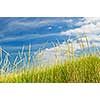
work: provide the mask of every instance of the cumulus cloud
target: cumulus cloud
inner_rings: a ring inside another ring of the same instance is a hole
[[[100,32],[100,23],[95,24],[91,23],[91,24],[84,25],[78,28],[68,30],[68,31],[60,33],[63,34],[67,34],[65,35],[69,34],[74,33],[76,34],[81,33],[88,33],[86,34],[93,33],[94,34]]]
[[[79,20],[76,24],[76,25],[80,25],[80,27],[72,29],[66,30],[68,31],[61,32],[62,35],[74,35],[74,33],[77,37],[81,35],[81,36],[85,34],[87,35],[89,42],[93,42],[94,43],[98,46],[100,47],[100,17],[85,17],[87,18],[83,18]]]
[[[88,33],[86,34],[93,33],[91,34],[99,33],[100,31],[100,18],[98,17],[92,17],[94,18],[90,17],[86,17],[88,18],[83,18],[83,19],[76,23],[76,25],[80,25],[80,27],[72,29],[70,29],[64,32],[61,32],[61,34],[64,34],[68,35],[69,34],[70,35],[72,33],[78,34],[79,33]]]

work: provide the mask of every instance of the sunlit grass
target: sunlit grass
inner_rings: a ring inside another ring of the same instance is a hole
[[[52,66],[35,68],[32,68],[24,70],[20,70],[20,71],[15,73],[15,72],[10,73],[6,75],[1,75],[0,78],[0,82],[21,82],[19,83],[25,82],[32,83],[30,82],[41,83],[39,82],[44,83],[59,83],[57,82],[61,83],[74,82],[100,82],[100,60],[97,56],[93,55],[89,55],[91,56],[87,56],[81,57],[75,60],[64,62],[66,63],[60,64],[59,64]]]
[[[56,43],[52,43],[52,44],[54,48],[55,60],[53,65],[45,64],[41,64],[39,61],[39,57],[40,59],[43,55],[43,53],[41,49],[38,50],[37,53],[31,52],[31,45],[29,45],[28,50],[28,52],[24,52],[24,46],[23,46],[21,51],[18,51],[18,55],[14,58],[13,62],[10,61],[11,55],[6,51],[1,48],[0,49],[0,67],[1,65],[0,72],[0,82],[2,83],[6,82],[7,83],[13,83],[11,82],[18,83],[33,83],[31,82],[38,83],[60,83],[79,82],[85,83],[92,82],[100,82],[100,51],[94,44],[95,52],[91,52],[90,49],[90,44],[88,40],[88,38],[85,34],[85,40],[86,44],[83,42],[82,37],[79,37],[79,44],[81,50],[82,50],[81,54],[83,55],[78,55],[75,53],[74,42],[73,40],[71,43],[65,41],[65,47],[67,48],[62,48],[60,45],[60,43],[57,39],[57,45]],[[60,61],[59,57],[57,54],[57,53],[60,49],[63,52],[65,52],[66,57],[63,61]],[[87,46],[89,54],[86,54],[84,50]],[[5,53],[5,57],[3,59],[3,53]],[[60,48],[57,48],[58,47]]]

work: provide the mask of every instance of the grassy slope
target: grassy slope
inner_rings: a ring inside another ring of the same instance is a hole
[[[5,76],[0,76],[0,82],[9,82],[7,83],[12,82],[10,83],[14,82],[16,83],[17,82],[21,82],[19,83],[25,82],[23,83],[28,82],[34,82],[39,83],[37,82],[46,83],[54,83],[61,82],[59,83],[74,82],[100,82],[100,60],[97,56],[91,55],[92,56],[87,56],[78,58],[78,59],[66,62],[64,64],[60,64],[53,66],[49,67],[37,68],[30,69],[25,71],[21,71],[17,73],[12,73],[8,74]]]

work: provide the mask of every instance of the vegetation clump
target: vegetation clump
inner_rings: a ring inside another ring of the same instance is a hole
[[[56,44],[53,43],[55,51],[55,62],[53,65],[49,65],[41,64],[36,61],[39,59],[36,59],[41,57],[43,52],[39,49],[38,53],[34,54],[35,53],[31,53],[31,45],[29,45],[27,54],[24,51],[24,47],[23,47],[21,52],[18,52],[18,54],[13,61],[13,63],[9,60],[10,56],[10,54],[1,48],[0,49],[0,82],[3,83],[74,83],[88,83],[93,82],[91,83],[96,83],[100,82],[100,52],[98,48],[94,45],[95,52],[91,52],[90,48],[90,44],[87,37],[85,35],[86,42],[85,40],[85,44],[80,36],[79,40],[79,44],[80,48],[82,51],[80,56],[75,53],[74,47],[74,43],[73,42],[67,43],[69,42],[65,42],[66,44],[65,43],[66,48],[62,49],[63,48],[60,48],[60,43]],[[59,58],[56,53],[57,53],[57,46],[59,46],[59,48],[66,53],[66,58],[65,60],[64,58],[62,63]],[[88,53],[84,53],[86,47],[87,47]],[[4,51],[5,55],[6,53],[5,57],[2,56]],[[37,63],[37,65],[34,64]]]

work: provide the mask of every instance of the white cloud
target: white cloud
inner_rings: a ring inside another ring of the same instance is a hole
[[[56,24],[59,23],[64,22],[68,23],[72,23],[74,21],[70,18],[71,19],[57,18],[52,18],[50,19],[49,17],[48,19],[36,20],[32,21],[28,20],[30,21],[25,21],[28,19],[24,20],[17,20],[11,21],[8,25],[8,27],[14,27],[12,28],[11,28],[12,30],[15,26],[15,28],[22,28],[22,29],[27,27],[28,28],[34,28],[43,26],[47,25],[45,26],[50,25],[56,23]]]
[[[88,34],[93,33],[91,34],[99,33],[100,31],[100,18],[96,18],[92,17],[94,18],[90,17],[92,18],[82,18],[85,20],[81,21],[80,19],[80,21],[76,23],[76,25],[80,25],[80,27],[78,28],[70,29],[64,32],[62,32],[60,33],[65,35],[66,33],[66,35],[68,34],[75,33],[73,34],[83,33],[87,33]]]
[[[72,23],[73,21],[73,19],[66,19],[68,20],[64,20],[64,22],[68,23]]]
[[[86,17],[84,18],[85,22],[86,23],[95,23],[100,22],[100,17]]]
[[[0,42],[4,42],[17,41],[23,41],[32,39],[41,38],[41,39],[46,37],[53,36],[59,36],[59,34],[53,33],[51,34],[42,34],[44,35],[36,34],[30,34],[19,36],[12,37],[14,36],[10,37],[1,38],[0,41]]]
[[[71,29],[65,32],[60,33],[63,34],[67,34],[65,35],[72,33],[76,34],[81,33],[88,33],[86,34],[93,33],[94,34],[100,32],[100,23],[95,24],[97,25],[91,23],[91,24],[84,25],[79,28]]]

